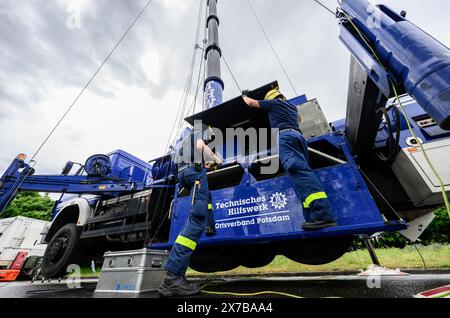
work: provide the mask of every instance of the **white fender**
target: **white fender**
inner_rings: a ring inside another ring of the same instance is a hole
[[[78,206],[79,210],[79,216],[77,222],[77,226],[84,226],[87,222],[87,221],[91,216],[93,212],[94,208],[90,206],[88,202],[88,198],[81,197],[77,197],[66,201],[62,203],[61,212],[58,213],[58,214],[53,221],[52,224],[56,222],[61,215],[64,214],[64,210],[69,207],[72,206]]]

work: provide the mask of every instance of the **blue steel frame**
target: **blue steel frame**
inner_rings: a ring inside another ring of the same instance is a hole
[[[398,231],[406,228],[407,224],[403,220],[385,222],[374,201],[366,185],[350,152],[346,138],[341,132],[332,133],[309,140],[309,145],[323,140],[341,150],[346,157],[347,163],[314,170],[323,184],[330,199],[337,218],[338,226],[320,231],[303,231],[301,227],[304,221],[301,204],[288,177],[282,176],[263,181],[258,181],[252,176],[247,167],[243,166],[245,172],[238,186],[223,189],[211,192],[218,236],[211,238],[203,236],[199,243],[199,247],[222,245],[248,244],[319,237],[329,237],[362,234],[369,234],[382,231]],[[171,218],[171,226],[169,240],[165,243],[157,243],[149,246],[154,249],[170,249],[177,237],[188,216],[191,200],[190,196],[181,197],[175,196]]]
[[[168,188],[174,186],[166,184],[168,180],[174,177],[172,171],[168,170],[163,179],[153,179],[151,174],[155,167],[164,165],[169,157],[163,157],[156,161],[153,166],[121,150],[118,150],[109,154],[113,164],[112,173],[105,178],[80,175],[32,175],[30,165],[26,163],[24,157],[18,156],[11,164],[0,179],[0,212],[9,204],[18,191],[24,191],[43,192],[50,193],[96,195],[102,198],[109,198],[116,197],[123,194],[141,191],[154,188]],[[58,204],[63,202],[62,198],[56,202],[51,216],[56,217],[58,210]],[[124,162],[119,162],[118,156],[122,156]]]

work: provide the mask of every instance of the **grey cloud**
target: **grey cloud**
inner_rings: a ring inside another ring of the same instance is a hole
[[[67,6],[72,0],[0,0],[0,127],[4,120],[13,121],[28,114],[35,104],[45,105],[48,92],[64,88],[80,89],[109,52],[147,0],[89,0],[81,13],[81,29],[70,29],[66,28]],[[330,120],[339,119],[345,115],[349,60],[350,54],[338,40],[339,28],[335,19],[311,0],[250,0],[262,21],[286,68],[299,94],[305,93],[310,98],[318,98]],[[152,4],[136,26],[128,35],[94,82],[89,91],[105,98],[114,99],[122,92],[116,90],[116,84],[133,86],[157,100],[162,100],[169,90],[182,91],[194,44],[195,28],[200,0],[153,0]],[[291,89],[244,0],[219,0],[219,6],[221,47],[241,87],[250,89],[276,79],[280,81],[283,90],[292,96]],[[448,45],[450,41],[447,13],[450,9],[450,1],[434,0],[425,1],[417,0],[379,0],[397,10],[406,9],[410,19]],[[168,115],[174,113],[180,98],[176,98],[172,105],[166,105],[165,109],[153,104],[148,108],[152,118],[161,118],[162,125],[168,126],[174,121]],[[148,51],[158,51],[161,65],[159,74],[150,74],[139,64]],[[222,70],[226,85],[225,98],[233,98],[239,93],[224,64]],[[66,137],[69,143],[78,145],[78,140],[81,148],[97,143],[82,134],[77,137],[76,128]],[[162,147],[161,138],[153,138],[154,132],[149,130],[148,140],[145,147],[154,148]],[[336,0],[321,0],[330,7],[336,7]],[[187,4],[187,11],[181,12],[176,4]],[[89,98],[83,98],[81,107],[89,105]],[[66,96],[69,104],[74,96]],[[64,157],[64,152],[54,157]]]
[[[2,0],[0,4],[0,88],[0,118],[7,118],[11,107],[25,109],[44,98],[48,87],[81,87],[91,75],[126,29],[146,0],[91,0],[81,13],[81,29],[70,30],[66,26],[67,14],[67,4],[54,0],[41,1],[33,0]],[[340,107],[345,107],[345,96],[348,61],[348,53],[338,41],[338,25],[335,19],[312,1],[280,0],[276,1],[252,0],[252,4],[263,22],[299,93],[303,93],[324,99],[328,103],[337,101]],[[174,10],[164,1],[154,0],[148,11],[124,41],[95,82],[91,90],[100,95],[113,97],[107,83],[102,82],[102,75],[106,73],[115,80],[127,85],[139,86],[158,99],[164,96],[169,88],[182,88],[185,71],[191,54],[194,29],[199,1],[188,0],[188,11],[176,19],[170,18]],[[278,78],[290,92],[287,82],[253,18],[245,0],[219,1],[219,13],[221,17],[221,43],[224,53],[242,85],[253,87]],[[148,47],[162,53],[162,74],[146,74],[138,64]],[[385,0],[388,4],[413,10],[420,6],[420,1],[411,1],[406,5],[396,0]],[[230,98],[237,94],[231,83],[227,83],[226,96]],[[336,7],[335,0],[323,0],[330,8]],[[331,91],[321,92],[321,87],[332,87]],[[227,70],[223,68],[224,77],[228,76]],[[427,19],[432,15],[424,12]]]
[[[55,1],[4,0],[0,4],[0,46],[2,50],[0,54],[0,120],[9,117],[11,106],[25,111],[34,103],[44,98],[48,87],[68,87],[81,88],[107,55],[146,1],[99,0],[90,2],[88,7],[81,12],[81,28],[72,30],[66,27],[67,14],[67,6]],[[168,89],[181,82],[177,73],[180,66],[177,62],[186,58],[184,50],[172,50],[174,36],[170,32],[178,33],[177,27],[182,28],[183,24],[188,23],[189,16],[169,27],[175,21],[163,21],[168,9],[156,0],[144,16],[134,31],[130,32],[97,79],[92,90],[101,96],[109,95],[107,84],[102,82],[102,75],[107,71],[109,76],[126,85],[144,87],[154,98],[160,98],[165,95]],[[145,74],[141,69],[139,62],[145,53],[148,45],[165,52],[161,61],[164,65],[162,74],[158,74],[159,82],[154,81],[151,74]],[[180,42],[187,38],[183,37]]]

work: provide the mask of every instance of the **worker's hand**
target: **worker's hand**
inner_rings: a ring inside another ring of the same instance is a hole
[[[219,167],[223,165],[223,160],[217,156],[216,157],[215,164]]]
[[[213,160],[214,164],[218,167],[222,166],[223,165],[223,161],[220,157],[215,154],[214,153]]]
[[[212,165],[216,164],[212,161],[208,161],[207,163],[206,161],[204,165],[207,170],[211,170],[212,166]]]
[[[248,96],[243,95],[242,97],[244,102],[250,107],[255,108],[260,108],[260,106],[259,101],[253,99],[248,97]]]
[[[219,166],[216,162],[212,161],[207,161],[209,162],[205,162],[205,167],[207,170],[214,171],[218,169],[219,167]]]
[[[242,91],[242,95],[245,96],[249,96],[247,95],[251,94],[251,90],[246,89]]]
[[[244,95],[242,97],[246,105],[247,104],[249,107],[250,105],[250,100],[251,100],[248,96]]]

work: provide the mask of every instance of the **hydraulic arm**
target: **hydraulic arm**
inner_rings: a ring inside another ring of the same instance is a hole
[[[384,5],[373,6],[368,0],[343,0],[341,4],[341,39],[351,52],[353,57],[350,75],[346,130],[355,151],[369,149],[372,145],[382,116],[376,113],[379,107],[384,107],[388,98],[393,97],[392,86],[394,84],[399,92],[406,93],[413,97],[424,110],[445,130],[450,130],[450,51],[446,46],[406,19],[406,13],[399,14]]]
[[[25,162],[25,155],[22,154],[16,157],[0,179],[0,212],[12,201],[18,191],[27,191],[53,193],[84,194],[99,195],[108,198],[153,188],[164,187],[164,182],[172,176],[164,169],[169,169],[167,166],[167,157],[158,158],[153,166],[143,162],[135,161],[134,166],[125,167],[126,164],[131,165],[130,160],[132,156],[120,150],[110,154],[110,157],[102,155],[97,155],[90,157],[82,168],[85,173],[77,173],[74,175],[68,175],[64,173],[61,175],[34,175],[34,170],[30,165]]]

